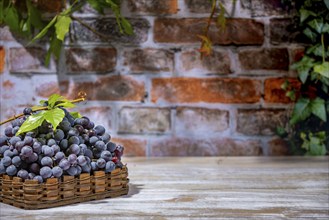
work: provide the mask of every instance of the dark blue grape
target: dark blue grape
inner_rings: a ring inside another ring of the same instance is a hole
[[[83,134],[84,132],[84,127],[81,125],[75,125],[74,128],[78,130],[77,131],[80,133],[78,134]]]
[[[94,124],[94,123],[90,121],[89,124],[84,128],[91,130],[89,129],[93,129],[95,125]]]
[[[21,141],[21,138],[17,136],[14,136],[10,138],[9,142],[12,146],[16,146],[14,145],[19,141]]]
[[[0,165],[0,174],[5,174],[6,172],[6,168],[3,164],[1,160]]]
[[[61,123],[60,121],[59,128],[65,132],[67,132],[71,129],[71,125],[69,121],[62,121]]]
[[[6,172],[9,176],[13,176],[16,175],[17,171],[17,168],[13,165],[11,165],[6,168]]]
[[[7,167],[8,166],[12,164],[12,160],[11,157],[7,156],[4,156],[1,161],[2,161],[2,164]]]
[[[57,162],[61,161],[64,157],[65,159],[65,154],[61,151],[60,151],[56,153],[54,157]]]
[[[4,133],[7,137],[11,137],[15,134],[12,133],[12,127],[6,127]]]
[[[1,147],[8,144],[7,140],[9,139],[6,137],[0,136],[0,147]]]
[[[8,156],[8,157],[12,158],[14,155],[13,150],[12,152],[9,148],[8,150],[6,150],[3,154],[4,157]]]
[[[111,135],[107,133],[104,133],[101,137],[101,139],[104,143],[108,143],[110,141],[111,137]]]
[[[116,167],[115,163],[111,161],[108,161],[106,164],[105,169],[105,173],[108,173],[113,171]]]
[[[50,168],[51,167],[45,166],[41,168],[40,171],[40,175],[44,180],[51,177],[52,175],[52,169]]]
[[[87,165],[80,167],[82,168],[82,172],[85,173],[90,173],[91,172],[91,168],[90,164],[85,164]]]
[[[91,159],[95,158],[93,157],[93,153],[90,149],[86,149],[84,153],[84,155]]]
[[[17,172],[17,176],[23,179],[24,180],[29,178],[29,174],[28,171],[27,171],[23,169],[22,169]]]
[[[64,131],[60,129],[56,129],[54,132],[54,139],[59,142],[60,141],[65,137],[65,135]]]
[[[92,171],[97,171],[98,169],[97,163],[94,161],[93,160],[90,164]]]
[[[68,132],[68,136],[78,136],[79,134],[78,130],[75,128],[71,128]]]
[[[106,149],[111,152],[114,152],[116,148],[116,144],[112,142],[108,142],[106,145]]]
[[[98,140],[99,142],[99,138],[95,136],[93,136],[89,138],[89,142],[91,145],[95,145]]]
[[[33,111],[32,110],[31,108],[24,108],[23,113],[25,115],[31,115]]]
[[[12,164],[16,166],[17,167],[19,167],[20,166],[22,162],[20,157],[18,156],[14,156],[12,159]]]
[[[77,175],[78,171],[76,167],[75,166],[71,166],[68,170],[65,171],[71,176],[73,176]]]
[[[69,169],[71,165],[69,161],[65,158],[63,159],[59,162],[59,167],[63,169],[64,170],[65,170]]]
[[[86,160],[85,156],[81,155],[77,157],[77,159],[78,165],[83,166],[87,164],[87,160]]]
[[[33,145],[33,138],[30,136],[25,136],[24,141],[26,145],[31,146]]]
[[[5,151],[10,149],[11,148],[7,145],[2,145],[0,148],[0,154],[4,154]]]
[[[15,149],[19,151],[20,153],[21,149],[25,146],[25,141],[18,141],[15,145]]]
[[[103,141],[98,141],[95,143],[95,147],[96,147],[98,151],[102,151],[106,149],[105,144]]]
[[[42,151],[42,146],[40,142],[36,141],[37,142],[34,142],[32,147],[34,152],[38,154],[40,154]]]
[[[52,167],[53,166],[53,162],[52,158],[51,158],[47,156],[46,156],[42,158],[41,161],[41,165],[44,166]]]
[[[57,144],[55,140],[51,138],[51,140],[50,138],[47,142],[47,145],[50,146]]]
[[[105,128],[101,125],[97,125],[94,129],[96,133],[96,135],[102,136],[105,132]]]
[[[42,146],[46,146],[42,148],[42,151],[45,156],[49,156],[50,157],[54,156],[55,152],[54,154],[54,149],[53,148],[48,146],[49,145],[44,145]]]
[[[78,136],[71,136],[68,141],[69,141],[69,145],[74,144],[78,144],[76,145],[80,144],[80,140],[79,140]]]
[[[103,169],[101,168],[105,168],[106,162],[103,158],[99,158],[96,162],[98,168]]]
[[[57,178],[61,177],[63,173],[62,167],[61,169],[59,166],[56,166],[52,168],[52,175]]]
[[[28,163],[32,163],[38,161],[38,154],[34,152],[34,153],[24,160]]]
[[[68,150],[68,153],[78,155],[80,153],[80,149],[79,145],[75,144],[74,144],[70,145],[70,146]]]
[[[36,174],[39,174],[40,170],[40,167],[38,163],[32,163],[31,165],[30,163],[29,169],[30,171]]]
[[[78,164],[76,167],[77,171],[76,175],[80,175],[82,173],[82,169]]]
[[[43,179],[42,176],[38,175],[36,175],[33,179],[33,180],[37,180],[39,184],[40,183],[43,183]]]
[[[68,141],[67,139],[63,139],[63,141],[62,139],[59,145],[62,151],[65,151],[68,147],[69,146]]]
[[[81,125],[85,128],[89,125],[90,121],[89,118],[84,116],[84,117],[81,118]]]
[[[15,135],[19,129],[21,127],[15,126],[17,127],[12,128],[12,134]]]
[[[112,160],[112,155],[110,151],[105,150],[104,152],[103,150],[100,157],[104,159],[106,162]]]
[[[72,166],[78,165],[77,164],[77,155],[75,154],[70,154],[67,159]]]
[[[56,144],[54,145],[52,145],[51,148],[53,149],[54,153],[55,154],[60,151],[60,147]]]
[[[29,173],[28,175],[28,179],[32,180],[36,175],[35,173]]]

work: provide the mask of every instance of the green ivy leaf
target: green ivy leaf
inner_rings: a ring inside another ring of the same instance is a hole
[[[301,23],[305,21],[309,16],[315,16],[317,15],[313,12],[305,9],[300,9],[300,21]]]
[[[322,29],[324,24],[323,25],[323,20],[321,19],[314,19],[309,22],[308,23],[309,26],[313,28],[316,32],[320,34],[322,33]]]
[[[121,20],[124,31],[126,34],[131,35],[133,34],[133,29],[131,25],[128,20],[122,17]]]
[[[295,124],[300,121],[303,120],[304,120],[311,115],[312,111],[310,105],[310,99],[304,98],[300,98],[295,105],[294,108],[292,115],[292,117],[290,120],[290,124]]]
[[[310,70],[313,68],[314,64],[314,59],[311,58],[307,56],[304,56],[300,61],[291,65],[291,68],[297,70],[299,74],[299,77],[303,84],[304,83],[305,83],[309,75]]]
[[[104,14],[104,11],[100,1],[98,0],[87,0],[87,1],[91,7],[95,9],[98,13],[103,14]]]
[[[55,109],[52,109],[45,111],[44,115],[44,119],[53,126],[54,130],[56,129],[58,125],[63,119],[65,115],[65,113],[62,109],[58,108],[53,108]]]
[[[12,7],[10,7],[5,10],[4,21],[10,28],[12,31],[16,32],[20,32],[19,16],[17,11],[16,8]]]
[[[40,31],[31,41],[30,44],[41,38],[47,33],[49,28],[50,28],[54,25],[56,21],[58,16],[56,15],[47,25],[47,26]]]
[[[59,15],[57,21],[55,25],[56,33],[57,40],[58,39],[62,41],[64,40],[66,34],[68,33],[71,22],[72,21],[70,17],[66,16]]]
[[[75,118],[80,118],[83,116],[78,112],[70,112],[70,115],[74,117]]]
[[[294,91],[287,91],[285,95],[288,97],[293,101],[296,99],[296,96]]]
[[[323,62],[322,64],[316,65],[314,67],[314,71],[324,76],[325,77],[329,78],[329,62]]]
[[[17,135],[31,131],[40,126],[43,122],[45,118],[44,119],[44,115],[45,111],[43,111],[36,114],[29,116],[19,129],[16,134]]]
[[[316,156],[325,155],[326,153],[326,149],[324,144],[322,143],[321,142],[319,138],[315,137],[310,137],[310,142],[309,146],[310,146],[309,150],[310,154]]]
[[[44,26],[44,24],[42,20],[42,17],[40,12],[37,8],[32,5],[30,0],[25,1],[27,2],[28,14],[31,24],[38,29],[42,29]]]
[[[322,31],[322,33],[329,33],[329,24],[327,23],[326,22],[323,26]]]
[[[313,42],[317,41],[316,40],[317,34],[313,32],[310,28],[305,28],[303,31],[304,34]]]
[[[323,121],[326,122],[327,118],[326,117],[326,113],[325,102],[324,100],[320,98],[317,98],[313,100],[310,103],[311,108],[311,112],[318,117]]]
[[[329,0],[324,0],[325,6],[326,4],[327,9],[329,9]]]

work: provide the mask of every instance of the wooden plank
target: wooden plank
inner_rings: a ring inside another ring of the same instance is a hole
[[[129,195],[121,197],[80,203],[72,206],[66,206],[42,210],[25,211],[5,204],[0,203],[0,213],[1,219],[61,219],[65,218],[86,219],[198,219],[206,218],[219,219],[235,218],[240,219],[329,219],[329,157],[203,157],[196,158],[192,157],[182,158],[176,158],[123,158],[129,169]]]

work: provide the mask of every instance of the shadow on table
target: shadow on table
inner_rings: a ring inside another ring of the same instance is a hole
[[[122,196],[126,198],[131,197],[134,195],[139,194],[142,189],[144,185],[140,184],[137,184],[129,183],[129,191],[127,195],[126,196]]]

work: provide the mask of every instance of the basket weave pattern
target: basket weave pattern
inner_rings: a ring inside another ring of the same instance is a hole
[[[36,180],[27,180],[23,181],[20,177],[12,177],[5,175],[0,176],[0,202],[4,203],[25,209],[40,209],[60,206],[89,201],[116,197],[128,194],[129,187],[128,170],[126,166],[122,168],[118,168],[110,173],[106,173],[103,171],[97,171],[92,174],[84,173],[77,177],[71,176],[64,176],[60,179],[54,178],[46,179],[48,180],[44,183],[39,184]]]

